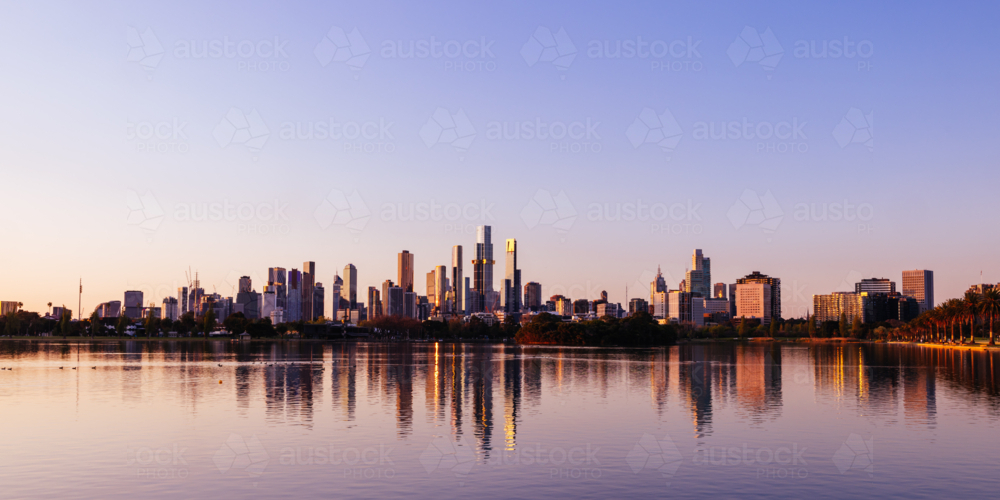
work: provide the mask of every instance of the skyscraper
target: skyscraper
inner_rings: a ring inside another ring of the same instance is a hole
[[[771,311],[767,320],[774,319],[781,320],[781,297],[780,286],[781,282],[780,278],[773,278],[762,274],[755,270],[753,273],[742,278],[737,279],[737,285],[744,284],[767,284],[770,288],[770,296],[769,303]],[[740,315],[737,303],[737,316]],[[740,300],[737,295],[736,302]]]
[[[483,300],[484,304],[478,304],[479,309],[473,312],[482,312],[485,308],[485,303],[489,302],[490,292],[493,292],[493,266],[495,262],[493,259],[493,248],[491,234],[491,226],[485,225],[477,227],[476,259],[471,262],[474,264],[474,287],[477,294]]]
[[[398,285],[406,291],[413,292],[414,268],[414,255],[405,250],[398,254]]]
[[[295,322],[302,320],[302,307],[301,303],[302,299],[301,288],[301,272],[293,268],[288,273],[288,287],[286,299],[285,322]]]
[[[773,317],[773,287],[769,284],[758,282],[737,283],[736,300],[736,316],[740,318],[752,318],[759,319],[762,324],[769,324]]]
[[[718,298],[727,299],[728,297],[727,291],[725,283],[715,283],[712,296],[714,298]]]
[[[440,313],[448,312],[447,309],[447,298],[449,287],[447,267],[442,265],[436,267],[434,272],[435,276],[435,286],[434,303]]]
[[[710,297],[711,287],[710,259],[704,257],[701,249],[695,249],[692,258],[692,267],[685,277],[686,291],[698,294],[703,298]]]
[[[665,279],[662,274],[660,267],[659,265],[658,270],[653,282],[651,282],[650,287],[650,302],[655,302],[654,297],[656,293],[667,292],[668,290]]]
[[[529,282],[524,287],[524,307],[535,312],[540,310],[542,303],[542,289],[541,284],[534,282]]]
[[[313,294],[316,280],[315,267],[315,262],[309,261],[303,262],[301,296],[302,312],[302,320],[308,322],[315,320]]]
[[[935,306],[934,297],[934,286],[933,271],[927,270],[910,270],[902,272],[903,291],[902,295],[913,297],[917,300],[921,313],[933,308]]]
[[[353,310],[357,308],[357,292],[358,280],[356,267],[352,264],[347,264],[344,269],[344,285],[341,291],[342,297],[350,302],[350,309]]]
[[[268,286],[275,286],[276,302],[276,307],[287,308],[287,291],[286,270],[282,267],[273,267],[268,269]]]
[[[325,291],[322,283],[315,283],[313,290],[313,309],[314,319],[325,316],[324,306],[325,304]]]
[[[368,292],[367,301],[369,312],[369,319],[374,319],[382,316],[381,294],[378,288],[373,286],[368,286]]]
[[[125,316],[133,320],[142,318],[143,300],[143,291],[125,291],[124,298]]]
[[[511,238],[506,240],[506,260],[505,287],[503,300],[504,309],[506,313],[517,313],[521,311],[521,272],[517,267],[517,244],[516,239]]]
[[[331,302],[330,319],[337,320],[340,316],[340,309],[341,291],[343,284],[343,280],[339,275],[335,274],[333,281],[331,295]]]
[[[178,287],[178,300],[179,316],[183,316],[188,310],[188,287]]]
[[[454,305],[455,313],[460,315],[464,315],[466,307],[465,302],[466,291],[464,290],[465,282],[463,275],[462,256],[464,248],[460,245],[455,245],[452,250],[451,281],[454,292],[455,301]]]
[[[396,286],[392,280],[385,280],[382,284],[381,295],[382,305],[382,309],[381,314],[384,316],[391,316],[391,306],[390,302],[391,300],[390,289]]]

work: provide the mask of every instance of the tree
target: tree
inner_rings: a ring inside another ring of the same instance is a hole
[[[738,334],[740,338],[746,338],[748,331],[748,327],[745,316],[742,317],[739,325]]]
[[[209,333],[214,330],[216,322],[214,308],[209,307],[206,312],[204,316],[204,326],[203,330],[205,339],[209,338]]]
[[[145,323],[145,327],[147,335],[147,338],[151,337],[153,333],[158,333],[158,328],[160,323],[158,318],[155,317],[152,311],[152,306],[148,313]]]
[[[98,336],[98,334],[102,332],[103,328],[102,321],[96,309],[91,315],[89,319],[90,323],[90,332],[92,338]]]
[[[975,326],[978,319],[981,301],[978,293],[971,291],[967,291],[964,297],[965,309],[965,314],[970,323],[970,343],[975,343]]]
[[[50,315],[51,312],[52,302],[48,302],[47,305],[48,306],[47,315]]]
[[[814,317],[810,318],[807,312],[807,318],[808,328],[807,332],[810,338],[816,337],[816,326]]]
[[[989,331],[989,345],[995,345],[995,339],[993,327],[995,318],[1000,314],[1000,291],[996,288],[991,288],[984,291],[980,305],[984,316],[988,317]]]
[[[223,325],[227,331],[228,331],[232,334],[240,334],[246,331],[247,327],[247,320],[245,316],[242,312],[237,312],[230,315],[223,321]]]
[[[769,333],[769,337],[773,338],[777,337],[779,329],[778,328],[778,323],[777,319],[773,318],[772,319],[770,323]]]
[[[852,335],[856,338],[861,338],[862,327],[861,318],[860,314],[856,314],[853,319],[852,326]]]
[[[846,313],[842,311],[840,315],[839,324],[839,335],[842,337],[848,337],[848,329],[847,331],[848,325],[846,315]]]
[[[4,334],[10,336],[14,336],[19,334],[20,325],[19,324],[19,319],[15,312],[11,312],[6,315],[5,327],[4,330]]]
[[[131,320],[123,314],[120,314],[117,321],[116,326],[116,333],[119,337],[123,336],[127,328],[131,324]]]

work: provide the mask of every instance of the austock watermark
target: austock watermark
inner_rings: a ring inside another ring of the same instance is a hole
[[[549,120],[536,117],[528,120],[491,121],[487,122],[485,128],[485,139],[491,141],[521,141],[545,144],[550,153],[599,153],[603,151],[602,138],[597,129],[602,122],[592,117],[573,120]]]
[[[649,224],[651,234],[665,234],[669,235],[692,234],[702,234],[704,230],[700,213],[701,204],[689,199],[684,202],[645,202],[640,198],[634,201],[607,203],[593,202],[587,205],[586,211],[588,221],[597,223],[612,222],[640,222]]]
[[[793,208],[793,220],[797,222],[826,223],[835,223],[839,222],[856,224],[856,233],[860,235],[870,235],[874,230],[874,226],[870,223],[875,216],[875,208],[868,202],[853,202],[845,198],[843,201],[818,203],[814,202],[804,202],[796,203]]]
[[[477,202],[447,202],[433,199],[425,201],[407,202],[386,202],[381,205],[379,212],[380,220],[387,223],[406,222],[424,222],[441,223],[446,234],[474,234],[476,226],[490,223],[495,220],[493,212],[496,203],[487,201],[484,197]]]
[[[157,480],[186,479],[190,474],[189,465],[185,456],[186,448],[176,443],[165,446],[157,446],[127,445],[125,458],[126,466],[130,468],[135,467],[135,477],[142,480]]]
[[[126,139],[130,142],[135,144],[136,151],[142,153],[187,153],[190,149],[189,138],[185,132],[188,122],[175,117],[169,120],[149,121],[134,121],[130,119],[126,121]]]
[[[703,70],[702,56],[699,47],[702,41],[691,36],[671,40],[659,39],[645,39],[640,34],[634,38],[620,39],[591,40],[587,43],[586,54],[588,58],[603,60],[635,59],[649,62],[650,70],[660,72],[698,72]]]
[[[327,141],[338,145],[342,152],[367,154],[382,153],[393,153],[397,150],[392,129],[396,121],[383,117],[373,118],[365,120],[344,120],[331,117],[325,120],[309,121],[284,121],[279,124],[278,133],[278,139],[285,141],[315,141],[320,142]]]
[[[332,444],[324,446],[312,446],[282,447],[278,455],[278,465],[283,466],[312,467],[329,467],[339,471],[338,475],[347,480],[393,479],[396,475],[395,464],[392,458],[393,447],[383,444],[359,447],[355,446],[341,447]]]
[[[782,479],[804,479],[809,477],[808,465],[805,459],[806,447],[799,447],[797,443],[793,443],[789,446],[768,447],[770,446],[753,447],[744,442],[737,446],[699,446],[694,449],[692,463],[697,465],[713,467],[740,467],[754,470],[754,478],[763,480]]]
[[[448,437],[438,437],[433,439],[419,456],[419,461],[429,475],[438,472],[449,472],[455,475],[461,485],[477,465],[482,468],[495,470],[520,467],[533,469],[552,480],[588,480],[599,479],[603,476],[602,463],[598,455],[602,448],[591,444],[572,446],[555,446],[549,447],[541,443],[519,444],[513,449],[495,449],[489,457],[481,461],[477,459],[475,451],[464,437],[455,440]]]

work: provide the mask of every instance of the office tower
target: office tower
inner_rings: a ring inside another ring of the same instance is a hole
[[[616,304],[605,303],[601,303],[597,305],[596,313],[597,317],[602,318],[608,316],[615,318],[620,318],[620,307]]]
[[[463,246],[457,245],[452,248],[451,278],[451,282],[454,292],[454,313],[464,316],[466,307],[465,302],[466,292],[464,288],[465,280],[463,276],[463,268],[462,264],[463,254]]]
[[[413,318],[416,319],[418,315],[417,304],[417,294],[414,292],[404,292],[404,315],[409,318]]]
[[[683,286],[681,290],[695,295],[701,297],[706,297],[701,293],[708,291],[704,287],[703,271],[699,270],[688,270],[685,274],[685,280],[682,282]]]
[[[388,298],[387,303],[389,314],[391,316],[403,317],[405,313],[405,292],[403,288],[398,286],[391,286],[386,289]]]
[[[17,312],[19,308],[18,301],[0,301],[0,315],[5,316],[8,314]]]
[[[491,306],[493,287],[493,266],[495,262],[493,259],[493,250],[491,234],[491,226],[485,225],[477,227],[476,259],[472,262],[474,265],[474,287],[477,295],[483,299],[483,303],[479,309],[472,312],[482,312],[485,310],[490,310]]]
[[[301,291],[301,274],[298,270],[293,268],[288,273],[288,289],[286,297],[285,322],[296,322],[302,320]]]
[[[441,265],[436,267],[434,273],[435,277],[434,282],[434,302],[440,313],[450,312],[447,309],[447,296],[449,289],[448,274],[446,266]]]
[[[736,294],[736,317],[740,318],[755,319],[759,319],[762,324],[769,324],[773,317],[773,293],[772,286],[766,283],[754,282],[738,283]]]
[[[124,295],[125,316],[133,320],[142,318],[143,300],[143,291],[126,291]],[[59,317],[54,314],[53,317]]]
[[[271,312],[269,317],[273,325],[277,325],[286,321],[284,317],[284,309],[280,307]]]
[[[853,321],[854,317],[860,316],[864,323],[865,300],[867,297],[859,293],[847,292],[833,292],[835,293],[824,295],[813,295],[813,315],[812,319],[819,322],[834,321],[839,321],[840,315],[843,313],[849,323]]]
[[[712,298],[718,298],[727,299],[728,297],[725,283],[715,283],[713,289]]]
[[[261,295],[253,291],[252,286],[251,277],[244,276],[239,279],[239,287],[236,299],[237,303],[242,305],[244,316],[248,319],[260,319]],[[200,315],[200,310],[195,315]]]
[[[343,284],[343,280],[336,273],[332,284],[331,299],[331,308],[329,318],[333,320],[338,320],[340,317],[340,307],[341,291]]]
[[[542,288],[540,284],[536,282],[528,282],[524,288],[524,304],[527,309],[536,312],[541,309],[542,301]]]
[[[405,250],[398,254],[398,279],[397,281],[400,287],[407,291],[413,292],[414,270],[414,255]]]
[[[517,313],[521,311],[521,272],[517,267],[517,244],[516,239],[511,238],[506,240],[506,270],[505,274],[504,309],[505,313]]]
[[[315,262],[307,261],[303,263],[301,292],[302,316],[302,320],[306,322],[314,321],[315,317],[313,305],[314,304],[313,297],[316,280]]]
[[[313,290],[313,309],[314,319],[322,317],[325,317],[325,313],[324,309],[325,303],[325,292],[322,283],[315,283]]]
[[[464,277],[464,297],[463,302],[465,310],[463,314],[467,315],[481,308],[480,302],[477,302],[476,294],[471,285],[471,277]]]
[[[736,286],[738,286],[734,283],[728,285],[728,295],[730,306],[730,317],[735,319],[736,315]]]
[[[347,264],[344,269],[344,284],[340,295],[345,299],[349,301],[351,310],[357,309],[357,293],[358,279],[356,267],[352,264]]]
[[[276,302],[276,307],[287,308],[287,292],[286,269],[281,267],[273,267],[268,269],[268,286],[275,286]]]
[[[894,294],[896,291],[896,287],[895,282],[885,278],[872,278],[868,279],[863,279],[859,282],[855,284],[855,293],[867,292],[871,293]]]
[[[665,292],[668,290],[666,283],[659,266],[654,281],[650,285],[650,302],[656,302],[653,298],[656,293]]]
[[[710,259],[704,257],[701,249],[695,249],[692,258],[692,267],[686,276],[686,291],[697,294],[701,297],[705,298],[710,297],[711,284],[710,271]]]
[[[373,286],[369,286],[368,289],[367,302],[369,310],[369,319],[374,319],[383,316],[380,292],[378,288]]]
[[[428,300],[432,307],[436,306],[436,270],[432,270],[426,274],[426,280],[425,295],[427,296]]]
[[[262,296],[260,316],[262,318],[270,318],[272,313],[277,307],[277,298],[276,287],[273,285],[269,285],[264,288]]]
[[[755,271],[753,273],[737,280],[737,284],[766,284],[770,286],[770,300],[769,302],[771,309],[768,319],[772,318],[781,320],[781,305],[780,278],[773,278]]]
[[[933,308],[935,306],[934,297],[934,288],[933,271],[927,270],[910,270],[902,272],[903,282],[903,295],[913,297],[917,300],[921,313]]]
[[[391,316],[391,306],[390,301],[391,299],[389,289],[396,286],[392,280],[385,280],[382,284],[381,294],[382,306],[382,316]]]
[[[163,318],[169,319],[172,321],[176,321],[178,318],[178,299],[171,297],[167,297],[163,299],[162,312]]]
[[[122,302],[115,300],[102,303],[97,308],[99,316],[102,318],[116,318],[120,315]],[[11,309],[10,311],[16,310],[16,301],[12,305],[15,309]]]
[[[179,310],[178,312],[179,316],[183,316],[188,310],[189,305],[188,302],[188,287],[178,287],[178,304]]]
[[[634,298],[629,301],[628,308],[628,314],[633,315],[640,312],[647,313],[649,312],[649,303],[647,300],[640,298]]]

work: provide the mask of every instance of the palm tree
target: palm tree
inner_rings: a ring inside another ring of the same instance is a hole
[[[971,291],[967,291],[964,297],[965,309],[965,313],[970,323],[970,343],[975,343],[975,326],[978,319],[979,312],[981,301],[980,295],[978,293]]]
[[[52,302],[48,302],[47,304],[48,308],[47,315],[50,315],[51,313]]]
[[[989,288],[983,292],[980,306],[983,314],[989,318],[989,345],[995,345],[995,339],[993,330],[994,320],[1000,313],[1000,291],[996,288]]]

